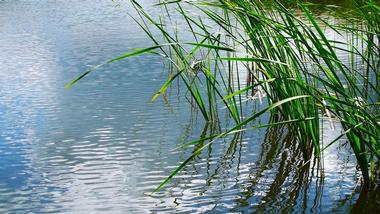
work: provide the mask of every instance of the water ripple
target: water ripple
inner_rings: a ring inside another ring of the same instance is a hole
[[[189,111],[190,107],[183,97],[172,99],[169,109],[161,99],[149,105],[150,98],[167,78],[161,61],[155,56],[138,57],[113,64],[98,70],[70,89],[65,90],[64,85],[85,69],[137,47],[147,46],[151,44],[139,27],[127,16],[126,12],[135,13],[124,1],[74,1],[0,0],[0,69],[0,213],[103,213],[141,213],[236,212],[269,211],[273,207],[302,211],[305,200],[311,210],[313,202],[301,195],[302,191],[310,192],[311,198],[318,193],[317,186],[301,187],[294,185],[307,175],[290,173],[300,164],[289,159],[289,154],[296,154],[297,148],[278,139],[279,132],[286,132],[282,130],[259,130],[245,134],[237,142],[230,139],[218,140],[197,157],[159,193],[149,195],[178,165],[191,155],[193,148],[172,150],[180,143],[198,138],[205,125]],[[348,148],[343,145],[334,149],[340,151],[340,158],[336,159],[335,153],[326,152],[325,172],[326,182],[320,207],[339,207],[342,200],[348,196],[358,178],[351,157],[345,159]],[[323,133],[325,136],[333,138],[339,131]],[[318,175],[308,178],[313,185],[318,182]],[[261,120],[268,121],[267,114]],[[147,6],[151,1],[142,1]],[[176,95],[175,89],[169,92]]]

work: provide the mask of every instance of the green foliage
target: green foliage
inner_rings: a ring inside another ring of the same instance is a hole
[[[322,151],[343,137],[348,140],[362,173],[365,187],[370,185],[377,170],[373,164],[378,162],[380,155],[380,64],[379,60],[380,8],[377,1],[356,1],[354,9],[345,24],[332,24],[314,15],[309,4],[292,1],[292,9],[277,0],[268,2],[239,0],[195,1],[160,1],[156,6],[162,7],[169,17],[174,9],[185,21],[187,30],[193,36],[193,41],[182,42],[177,31],[172,32],[163,19],[151,17],[135,0],[130,1],[140,16],[136,21],[155,45],[106,62],[108,63],[144,53],[152,53],[159,54],[169,61],[171,66],[170,75],[168,79],[153,97],[152,102],[165,92],[176,79],[183,82],[191,98],[207,122],[217,122],[221,103],[236,124],[231,128],[226,127],[221,133],[191,142],[186,146],[195,145],[206,140],[210,142],[197,148],[193,154],[175,170],[156,190],[157,191],[215,139],[253,128],[249,123],[265,113],[278,114],[282,120],[265,126],[287,125],[296,138],[294,142],[301,145],[303,156],[307,162],[312,156],[319,158]],[[248,93],[253,94],[261,92],[265,93],[268,105],[258,112],[251,115],[245,115],[243,109],[243,96]],[[320,122],[326,118],[340,123],[344,129],[341,135],[324,147]],[[326,29],[335,32],[346,40],[331,40],[326,34]],[[203,14],[198,17],[186,11],[185,7],[192,7]],[[338,56],[338,52],[343,52],[350,56],[349,64]],[[248,76],[247,87],[243,86],[240,73]],[[91,69],[67,85],[70,86],[92,71]],[[161,33],[161,38],[156,38],[151,31],[154,29]],[[302,12],[302,16],[295,16],[295,10]]]

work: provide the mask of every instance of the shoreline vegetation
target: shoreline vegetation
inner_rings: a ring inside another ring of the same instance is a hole
[[[195,147],[192,155],[178,166],[153,192],[157,192],[190,162],[217,139],[258,128],[269,128],[283,126],[295,137],[291,143],[296,144],[300,150],[304,168],[311,167],[311,160],[323,161],[323,151],[340,140],[347,141],[356,160],[362,176],[361,188],[367,191],[377,189],[379,181],[380,133],[380,7],[379,1],[349,1],[352,7],[343,12],[344,21],[333,23],[323,16],[314,15],[313,7],[325,8],[326,6],[298,1],[256,1],[234,0],[198,1],[159,1],[155,6],[162,9],[164,18],[151,16],[137,1],[131,0],[132,5],[138,13],[138,17],[131,17],[137,22],[154,44],[150,47],[136,50],[90,69],[71,82],[65,87],[69,87],[96,69],[106,64],[142,54],[153,54],[162,56],[169,66],[168,79],[152,98],[152,102],[160,97],[176,82],[183,84],[190,102],[209,124],[219,123],[219,112],[224,109],[233,122],[231,126],[221,128],[221,131],[185,144],[180,147]],[[323,138],[321,122],[328,121],[331,127],[338,123],[342,128],[342,134],[327,143]],[[180,26],[182,31],[186,30],[191,36],[184,41],[179,34],[178,26],[173,27],[172,16],[181,17],[185,26]],[[247,111],[245,103],[248,97],[257,102],[264,100],[266,104],[256,111]],[[271,115],[269,124],[257,126],[251,123],[267,112]],[[338,36],[332,39],[325,33],[332,32]],[[330,9],[341,10],[338,6],[329,5]],[[187,8],[197,11],[198,15],[189,12]],[[348,57],[341,58],[342,53]],[[159,32],[159,38],[154,32]]]

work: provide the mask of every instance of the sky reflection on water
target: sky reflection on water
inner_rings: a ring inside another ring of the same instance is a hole
[[[359,175],[354,168],[352,157],[346,157],[347,147],[333,148],[333,153],[326,152],[324,189],[318,197],[317,177],[307,172],[300,176],[295,170],[299,163],[289,159],[290,155],[298,152],[286,130],[280,129],[269,130],[261,129],[216,142],[197,158],[162,191],[153,196],[147,196],[179,163],[187,158],[192,150],[173,150],[178,143],[198,138],[203,132],[212,133],[212,127],[204,127],[204,123],[190,107],[182,95],[176,97],[176,89],[172,90],[170,109],[161,99],[149,105],[150,98],[167,77],[161,59],[154,56],[145,56],[128,59],[105,67],[97,71],[70,89],[65,90],[64,85],[85,69],[137,47],[148,47],[151,43],[126,12],[134,13],[127,3],[103,0],[91,1],[40,1],[34,0],[16,1],[0,1],[0,122],[0,213],[47,212],[62,212],[75,213],[92,212],[132,213],[169,212],[238,212],[267,211],[281,209],[285,211],[346,211],[355,198],[349,199]],[[265,114],[260,120],[265,124],[270,118]],[[335,150],[341,151],[342,155],[337,160]],[[298,184],[304,178],[311,181]]]

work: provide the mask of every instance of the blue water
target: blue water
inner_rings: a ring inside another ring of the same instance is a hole
[[[346,155],[347,147],[343,144],[325,153],[324,184],[320,186],[321,174],[307,169],[303,174],[295,170],[303,164],[288,157],[298,154],[286,129],[261,129],[217,141],[192,162],[159,193],[148,195],[179,163],[189,157],[193,149],[175,149],[177,145],[200,137],[203,131],[210,133],[213,127],[206,127],[201,115],[191,108],[184,95],[175,88],[169,89],[169,104],[160,99],[150,104],[150,99],[168,77],[163,60],[156,56],[148,55],[127,59],[101,68],[69,89],[64,89],[65,85],[86,69],[138,47],[149,47],[152,43],[129,15],[137,15],[127,1],[95,0],[2,0],[0,7],[0,213],[93,213],[220,212],[248,212],[259,211],[310,212],[347,211],[357,197],[354,191],[360,175],[356,170],[353,158]],[[326,138],[338,136],[339,129],[325,133]],[[267,114],[260,118],[264,124],[269,119]],[[151,2],[147,0],[142,3],[148,6]]]

